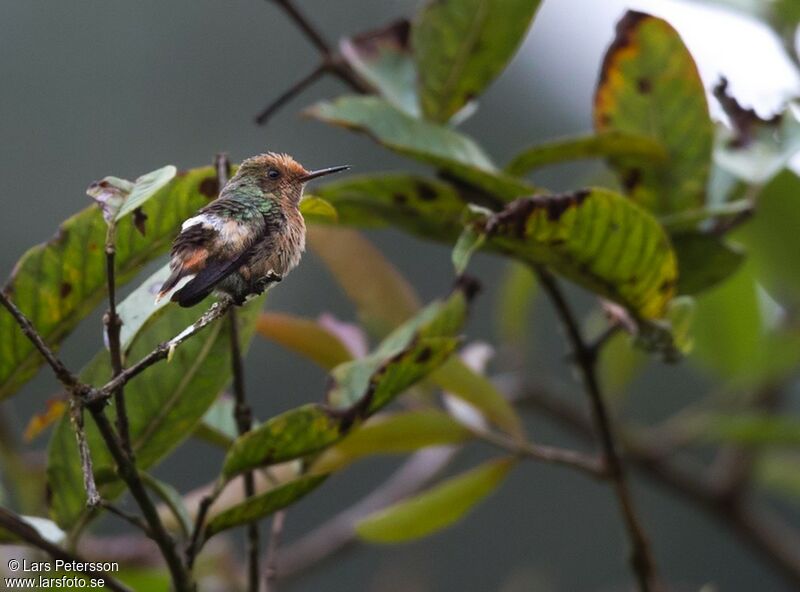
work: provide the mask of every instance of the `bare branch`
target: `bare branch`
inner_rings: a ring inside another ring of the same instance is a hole
[[[637,514],[623,465],[618,454],[609,416],[605,404],[595,372],[596,352],[585,343],[578,327],[578,323],[554,277],[545,268],[537,267],[536,272],[542,285],[564,326],[572,349],[572,354],[582,376],[585,389],[590,401],[594,425],[599,437],[608,470],[624,520],[632,549],[631,564],[641,592],[649,592],[658,588],[656,569],[649,543]]]
[[[6,530],[13,533],[27,543],[43,551],[55,559],[60,559],[66,562],[74,563],[75,567],[88,565],[87,560],[75,554],[68,552],[43,538],[34,528],[18,516],[4,508],[0,508],[0,526]],[[84,568],[74,570],[82,574],[103,580],[106,587],[117,592],[131,592],[131,589],[104,572]]]
[[[25,335],[42,355],[51,367],[57,378],[69,392],[82,391],[89,388],[80,383],[75,375],[71,373],[35,329],[30,321],[8,297],[4,291],[0,290],[0,302],[11,314]]]
[[[303,92],[308,87],[321,77],[329,68],[328,63],[322,62],[317,66],[308,74],[299,80],[272,101],[256,116],[255,120],[258,125],[263,125],[267,123],[270,118],[288,102]]]
[[[93,470],[93,466],[84,428],[83,405],[76,397],[70,397],[70,419],[76,436],[83,477],[84,485],[87,495],[87,507],[93,508],[99,505],[102,501],[95,482]]]
[[[146,523],[139,517],[124,511],[110,502],[104,500],[101,504],[103,508],[107,510],[111,513],[121,518],[143,532],[147,536],[152,539],[153,537],[151,532]]]

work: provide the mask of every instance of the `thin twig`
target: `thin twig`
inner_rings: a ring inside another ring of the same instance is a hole
[[[201,499],[195,519],[193,529],[188,543],[186,549],[186,558],[189,569],[193,566],[200,549],[204,543],[203,536],[205,525],[209,510],[224,488],[224,482],[218,481],[210,492]]]
[[[85,385],[82,385],[76,376],[70,372],[60,359],[55,354],[52,349],[48,346],[29,320],[9,298],[5,292],[0,289],[0,302],[11,314],[25,335],[42,355],[55,373],[56,377],[64,386],[69,392],[80,391],[89,388]]]
[[[627,459],[647,477],[693,503],[738,535],[740,539],[776,568],[793,586],[800,587],[800,534],[765,510],[755,510],[748,499],[737,499],[733,504],[728,497],[720,494],[720,487],[701,476],[702,466],[692,470],[665,456],[662,448],[659,444],[648,439],[624,437],[622,443]],[[540,388],[526,387],[517,398],[518,404],[531,405],[579,437],[589,440],[594,440],[594,432],[591,420],[580,410]]]
[[[517,442],[490,431],[475,432],[476,437],[499,448],[519,456],[551,464],[567,467],[581,471],[596,479],[602,480],[609,477],[605,464],[601,459],[577,451],[556,447],[524,442]]]
[[[265,561],[265,592],[275,592],[275,581],[278,575],[276,567],[277,552],[284,527],[286,515],[286,510],[280,510],[273,516],[271,526]]]
[[[70,397],[70,419],[76,436],[85,490],[87,495],[86,507],[93,508],[99,505],[102,501],[96,485],[93,470],[93,465],[86,437],[84,426],[83,406],[79,399],[75,397]]]
[[[119,376],[123,369],[122,352],[120,338],[122,322],[117,312],[116,301],[115,254],[115,227],[113,221],[107,232],[105,247],[108,302],[108,309],[104,317],[104,322],[109,349],[112,372],[112,378]],[[116,410],[116,426],[124,449],[130,458],[134,457],[130,439],[128,418],[124,395],[124,386],[119,386],[113,393]]]
[[[110,502],[103,500],[101,504],[104,509],[121,518],[143,532],[149,538],[153,538],[152,534],[146,522],[140,517],[129,513],[119,508]]]
[[[255,120],[258,125],[263,125],[280,109],[287,103],[316,81],[319,77],[327,71],[329,67],[327,63],[323,62],[318,65],[308,74],[296,82],[284,92],[273,100],[256,116]]]
[[[43,551],[55,559],[59,559],[72,564],[76,567],[75,571],[91,577],[102,579],[105,587],[116,592],[133,592],[128,587],[105,572],[89,569],[90,563],[86,559],[65,550],[45,539],[29,524],[8,510],[0,507],[0,526],[4,529],[13,533],[23,541]]]
[[[320,32],[316,29],[299,9],[295,6],[291,0],[274,0],[287,14],[304,34],[309,41],[315,46],[320,53],[327,55],[332,55],[332,49],[329,43],[325,40]]]
[[[135,465],[128,457],[112,425],[106,416],[101,403],[88,406],[103,439],[117,466],[117,470],[120,477],[126,484],[130,492],[140,509],[148,526],[151,538],[156,542],[169,569],[175,588],[178,592],[193,592],[195,588],[190,569],[182,560],[179,554],[174,540],[164,526],[158,514],[156,507],[150,498],[140,477]]]
[[[605,404],[595,372],[595,352],[588,347],[581,334],[575,317],[554,277],[545,268],[537,267],[536,271],[540,282],[552,303],[565,328],[572,350],[572,354],[582,376],[584,386],[590,401],[594,426],[598,434],[608,470],[624,520],[631,546],[631,564],[641,592],[648,592],[657,589],[657,578],[655,565],[649,543],[637,514],[623,465],[618,454],[609,416]]]
[[[87,403],[94,403],[107,400],[116,389],[123,385],[148,368],[158,362],[169,357],[170,353],[181,344],[198,333],[207,326],[224,315],[233,304],[228,298],[215,303],[194,323],[169,341],[161,343],[152,351],[136,363],[125,369],[115,378],[111,380],[99,389],[91,389],[86,398]]]

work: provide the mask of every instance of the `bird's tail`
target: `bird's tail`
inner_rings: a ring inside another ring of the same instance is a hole
[[[185,275],[183,268],[182,267],[173,271],[172,273],[162,285],[155,299],[155,304],[159,304],[159,302],[175,288],[178,283]]]

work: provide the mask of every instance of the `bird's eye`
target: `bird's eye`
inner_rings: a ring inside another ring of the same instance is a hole
[[[276,169],[272,168],[268,170],[267,176],[271,179],[277,179],[280,177],[280,173],[281,172]]]

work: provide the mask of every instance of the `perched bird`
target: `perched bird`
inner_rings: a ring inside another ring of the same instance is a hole
[[[183,285],[172,294],[171,299],[184,307],[194,306],[214,291],[226,294],[237,304],[242,305],[248,296],[262,293],[271,284],[279,281],[298,264],[305,247],[305,225],[299,206],[305,184],[312,179],[347,169],[348,165],[308,171],[287,154],[267,153],[244,160],[236,173],[224,187],[216,199],[182,224],[182,229],[172,245],[170,266],[172,273],[162,286],[156,299],[157,303],[184,280]]]

